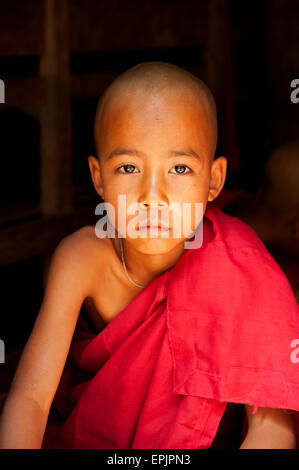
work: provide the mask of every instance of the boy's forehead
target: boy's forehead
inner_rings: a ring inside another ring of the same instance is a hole
[[[106,159],[113,150],[120,148],[131,149],[136,149],[142,152],[153,151],[154,148],[159,151],[168,152],[178,149],[190,148],[194,151],[202,155],[210,155],[209,159],[213,159],[216,146],[217,136],[215,131],[209,120],[204,117],[202,113],[189,106],[179,105],[176,101],[171,105],[168,103],[164,106],[155,105],[152,109],[146,111],[146,106],[134,107],[133,103],[128,104],[124,101],[121,106],[117,106],[109,111],[106,115],[100,127],[98,136],[97,149],[99,157]]]

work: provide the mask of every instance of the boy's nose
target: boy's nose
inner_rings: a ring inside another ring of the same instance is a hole
[[[154,209],[156,207],[162,209],[168,206],[168,200],[166,195],[163,189],[164,185],[162,180],[154,176],[148,181],[144,182],[140,196],[138,200],[139,204],[142,209],[149,209],[150,207]]]

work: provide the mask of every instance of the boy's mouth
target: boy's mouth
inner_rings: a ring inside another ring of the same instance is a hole
[[[147,225],[143,225],[139,226],[138,230],[142,232],[147,232],[145,231],[151,230],[156,231],[160,229],[161,231],[166,232],[164,231],[169,231],[169,227],[166,226],[161,224],[145,224]]]

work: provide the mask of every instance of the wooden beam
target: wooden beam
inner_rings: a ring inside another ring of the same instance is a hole
[[[12,107],[23,108],[42,105],[46,103],[46,98],[47,94],[46,87],[46,83],[45,79],[38,77],[31,78],[9,79],[4,79],[5,87],[5,103],[1,105],[1,109],[10,108]]]
[[[46,80],[47,96],[47,102],[41,111],[41,210],[44,215],[70,212],[73,208],[72,177],[71,96],[70,62],[69,53],[68,0],[45,0],[45,49],[40,61],[40,75]]]
[[[101,72],[103,73],[85,74],[72,75],[72,94],[73,98],[79,98],[98,97],[102,94],[104,90],[119,74],[118,72]]]
[[[228,0],[210,0],[209,5],[209,28],[207,44],[204,55],[207,83],[215,97],[219,113],[219,138],[220,150],[225,152],[231,167],[238,173],[240,169],[237,134],[236,115],[236,106],[234,90],[234,79],[232,55],[231,31],[228,4]]]
[[[8,203],[0,205],[0,228],[2,229],[3,226],[6,225],[18,223],[23,220],[26,220],[38,217],[40,217],[40,208],[39,204],[34,204],[26,202],[22,203],[18,202],[19,203]]]
[[[9,2],[1,2],[0,13],[0,30],[1,34],[0,49],[0,57],[35,56],[39,56],[43,50],[43,24],[42,20],[44,16],[42,1],[30,0],[23,1],[17,0],[9,0]]]
[[[0,255],[0,267],[15,263],[31,257],[41,255],[50,251],[55,248],[62,238],[83,226],[88,225],[94,225],[99,220],[99,216],[95,216],[95,208],[97,203],[93,203],[86,206],[77,208],[75,212],[69,214],[51,215],[26,222],[19,223],[11,226],[1,228],[0,235],[0,244],[1,248]]]
[[[206,0],[186,1],[176,1],[166,0],[162,1],[144,0],[131,0],[127,2],[123,0],[112,0],[108,2],[96,0],[70,0],[71,37],[71,53],[78,53],[134,49],[159,48],[168,48],[180,46],[203,45],[205,41],[207,26],[207,22],[202,20],[206,15],[207,7],[210,2]],[[198,20],[201,15],[201,21]]]

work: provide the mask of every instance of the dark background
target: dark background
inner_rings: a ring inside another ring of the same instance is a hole
[[[290,82],[299,76],[299,3],[295,0],[229,0],[189,0],[97,1],[93,0],[51,1],[11,0],[0,3],[0,78],[5,81],[6,103],[0,105],[0,316],[0,339],[4,340],[6,348],[6,365],[0,365],[0,389],[5,390],[9,384],[19,353],[27,340],[42,301],[45,279],[52,252],[63,237],[81,226],[95,223],[94,209],[97,198],[91,183],[87,161],[88,155],[95,153],[92,130],[96,104],[105,87],[121,72],[140,62],[156,60],[174,63],[194,73],[204,80],[214,93],[218,106],[220,138],[217,153],[227,155],[229,162],[226,188],[240,188],[255,193],[262,178],[264,162],[273,148],[295,137],[298,126],[299,105],[290,102]]]

